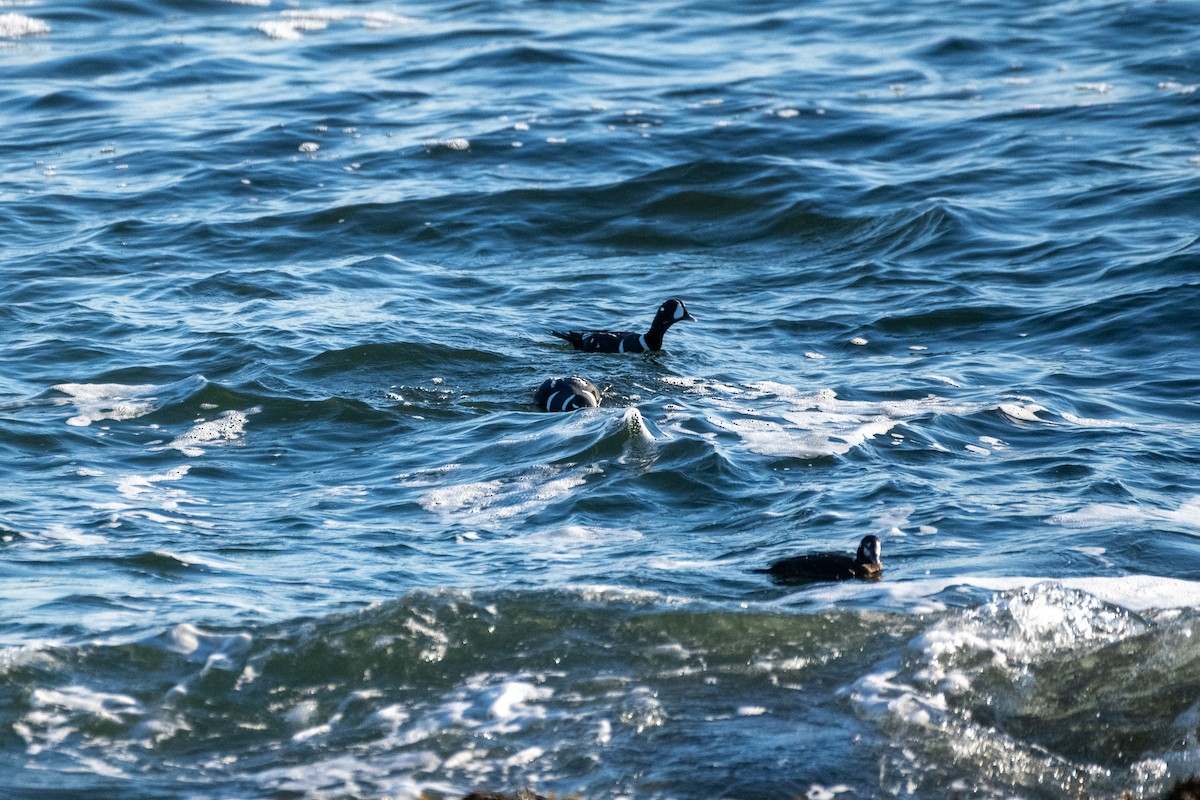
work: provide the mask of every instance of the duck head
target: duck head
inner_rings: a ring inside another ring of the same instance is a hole
[[[661,327],[666,329],[676,322],[683,321],[697,321],[688,311],[684,303],[678,299],[670,299],[662,304],[657,311],[654,322],[654,327]]]
[[[876,576],[882,571],[881,552],[881,543],[878,537],[869,534],[861,540],[857,552],[855,561],[857,572],[867,576]]]

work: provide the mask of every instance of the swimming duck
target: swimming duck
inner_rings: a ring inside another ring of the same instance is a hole
[[[778,580],[796,582],[811,582],[841,580],[856,578],[867,580],[878,580],[882,572],[880,539],[872,534],[861,539],[855,558],[844,554],[823,552],[807,554],[784,559],[773,563],[769,568],[756,571],[768,573]]]
[[[541,410],[560,412],[600,406],[601,394],[595,385],[586,379],[577,376],[566,378],[551,378],[543,382],[535,392],[534,402]]]
[[[569,342],[578,350],[586,352],[615,353],[630,353],[661,350],[664,333],[675,323],[681,321],[697,321],[688,312],[683,302],[677,299],[670,299],[660,306],[649,330],[644,334],[626,331],[574,330],[565,332],[550,330],[551,334]]]

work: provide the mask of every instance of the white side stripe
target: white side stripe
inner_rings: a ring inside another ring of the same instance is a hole
[[[547,410],[553,410],[553,405],[554,399],[562,392],[556,391],[547,398],[545,406]]]

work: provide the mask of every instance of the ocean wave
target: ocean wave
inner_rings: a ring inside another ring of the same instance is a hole
[[[835,774],[866,794],[908,779],[920,797],[933,782],[960,781],[981,791],[1017,786],[1036,792],[1047,775],[1053,792],[1161,785],[1188,753],[1178,749],[1173,724],[1190,702],[1177,690],[1189,683],[1187,632],[1198,624],[1191,610],[1150,610],[1137,576],[1088,584],[1029,583],[961,608],[915,606],[908,614],[838,610],[790,614],[759,608],[735,612],[697,602],[671,608],[618,589],[602,598],[591,592],[420,593],[346,614],[239,629],[212,630],[185,623],[140,641],[79,646],[53,645],[0,657],[0,688],[30,762],[86,765],[121,752],[116,770],[152,770],[161,758],[186,759],[198,740],[224,751],[280,750],[284,757],[265,769],[239,757],[211,763],[204,783],[312,793],[354,783],[353,797],[397,787],[461,793],[479,782],[531,782],[549,791],[586,784],[589,795],[622,787],[646,796],[682,762],[708,774],[715,752],[707,737],[756,740],[760,747],[739,757],[745,769],[761,768],[803,741],[823,741],[824,705],[847,697],[860,711],[863,758],[880,759],[880,774],[828,770],[835,759],[787,766],[775,779],[800,789]],[[678,741],[670,765],[645,767],[643,777],[624,783],[636,753],[665,735]],[[1147,706],[1134,699],[1145,660],[1159,664],[1154,693],[1179,701]],[[1148,609],[1137,615],[1095,598],[1084,587],[1133,600]],[[584,777],[560,766],[580,758],[590,765]],[[1176,585],[1155,595],[1179,607]],[[243,731],[234,741],[220,735],[232,725]],[[799,691],[813,703],[796,704]],[[927,583],[916,592],[940,591]]]
[[[201,390],[206,382],[202,377],[196,376],[171,384],[145,384],[129,385],[117,383],[92,384],[88,383],[62,383],[51,388],[71,399],[55,400],[56,404],[73,404],[77,413],[66,420],[67,425],[85,427],[100,421],[123,421],[144,417],[167,404],[179,401]]]

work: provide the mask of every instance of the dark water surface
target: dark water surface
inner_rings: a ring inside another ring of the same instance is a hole
[[[1200,2],[646,2],[270,3],[17,0],[0,9],[0,475],[0,795],[6,798],[449,799],[481,786],[607,798],[1034,798],[1148,796],[1200,767],[1200,26]],[[810,549],[850,551],[867,532],[883,538],[885,577],[879,584],[780,586],[751,570]],[[643,328],[664,299],[681,297],[700,322],[675,326],[656,355],[582,356],[548,334],[552,326]],[[600,410],[541,415],[529,402],[543,378],[576,373],[607,389]]]

